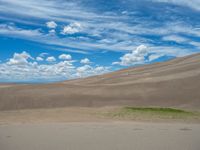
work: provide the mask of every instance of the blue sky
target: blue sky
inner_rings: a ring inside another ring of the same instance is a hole
[[[172,58],[179,57],[199,52],[200,50],[200,0],[194,0],[105,0],[56,0],[52,1],[48,0],[0,0],[0,82],[49,82],[77,78],[106,73],[127,67],[167,60]]]

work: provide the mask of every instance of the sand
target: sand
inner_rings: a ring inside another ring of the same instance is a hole
[[[90,122],[84,123],[77,122],[75,123],[60,123],[26,124],[18,124],[0,125],[0,149],[3,150],[134,150],[132,149],[139,150],[199,150],[200,148],[200,124],[192,124],[174,123],[170,124],[166,123],[148,123],[126,122],[114,122],[94,123]]]

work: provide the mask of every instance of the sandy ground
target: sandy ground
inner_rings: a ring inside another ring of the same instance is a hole
[[[200,137],[200,122],[193,119],[189,120],[188,119],[184,120],[162,120],[154,116],[145,119],[142,114],[133,120],[129,118],[127,119],[111,118],[102,114],[109,112],[117,111],[121,108],[113,107],[106,107],[104,108],[64,108],[44,109],[5,111],[0,111],[0,150],[134,150],[132,149],[141,150],[192,150],[200,150],[200,145],[199,141]]]
[[[3,124],[10,124],[23,123],[27,124],[34,123],[52,123],[57,122],[61,123],[74,122],[104,122],[117,121],[121,121],[152,122],[167,122],[172,123],[176,122],[189,123],[199,123],[200,125],[200,113],[197,114],[199,115],[194,116],[186,117],[188,116],[178,118],[170,117],[171,116],[167,117],[157,114],[159,115],[146,115],[143,113],[138,113],[134,115],[126,116],[119,116],[117,117],[113,114],[117,114],[122,111],[122,107],[103,107],[99,108],[79,107],[68,107],[64,108],[42,109],[32,109],[20,110],[4,111],[0,111],[0,125]]]
[[[60,123],[26,124],[4,125],[0,125],[0,149],[3,150],[134,150],[132,149],[139,150],[199,150],[200,148],[200,124],[183,124],[175,123],[171,124],[163,123],[147,123],[125,122],[118,122],[96,123],[76,123]]]
[[[41,123],[64,122],[102,122],[112,120],[112,118],[108,117],[106,117],[102,114],[116,110],[120,109],[116,107],[92,108],[76,107],[69,108],[69,107],[66,108],[62,108],[44,109],[28,109],[24,110],[6,111],[0,111],[0,125],[3,124],[30,123]]]

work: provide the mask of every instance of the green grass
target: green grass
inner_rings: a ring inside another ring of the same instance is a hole
[[[119,119],[137,120],[148,120],[165,119],[176,120],[183,119],[181,120],[194,119],[199,119],[200,117],[199,113],[187,111],[179,109],[171,108],[150,107],[149,107],[123,107],[125,108],[118,109],[114,111],[110,112],[109,111],[106,115],[109,117]]]
[[[166,114],[170,114],[168,113],[172,114],[170,113],[177,114],[190,114],[191,112],[186,111],[178,109],[170,108],[163,108],[153,107],[155,108],[151,107],[126,107],[122,109],[124,110],[122,111],[126,111],[130,113],[136,112],[147,113],[151,113]]]

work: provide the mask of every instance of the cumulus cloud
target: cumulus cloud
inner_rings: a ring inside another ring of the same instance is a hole
[[[89,65],[83,65],[85,66],[81,66],[77,68],[76,67],[76,72],[75,76],[78,77],[87,77],[93,75],[97,75],[109,72],[109,67],[100,66],[94,67],[93,67]]]
[[[58,26],[57,25],[54,21],[50,21],[46,23],[47,27],[51,29],[54,29]]]
[[[118,62],[113,62],[113,65],[117,64],[123,66],[128,66],[137,64],[144,63],[145,61],[145,57],[148,53],[148,50],[146,46],[145,45],[141,45],[137,47],[135,51],[134,49],[131,53],[128,53],[124,55],[121,58],[120,56],[120,61]]]
[[[21,52],[23,53],[15,53],[12,58],[10,58],[7,62],[3,63],[0,63],[0,79],[1,81],[14,82],[41,81],[56,81],[70,79],[79,78],[102,74],[110,71],[109,67],[99,66],[95,66],[85,65],[78,67],[74,66],[73,62],[75,61],[71,60],[61,60],[57,62],[55,62],[56,58],[52,56],[47,58],[48,62],[53,62],[55,63],[41,64],[39,60],[45,59],[39,55],[36,59],[37,62],[32,58],[30,54],[26,52]]]
[[[90,64],[92,62],[87,58],[85,58],[81,60],[80,63],[83,64]]]
[[[44,59],[43,58],[38,56],[37,58],[36,56],[36,60],[39,61],[43,61]]]
[[[88,69],[89,71],[92,67],[88,65],[83,65],[85,66],[78,67],[77,70],[79,73],[83,73],[87,71]]]
[[[80,32],[82,29],[82,27],[80,23],[76,22],[74,23],[72,23],[67,26],[64,26],[62,33],[62,34],[66,35],[67,34],[72,34]]]
[[[47,62],[55,62],[56,60],[56,58],[52,56],[48,57],[46,59]]]
[[[7,64],[12,65],[24,65],[28,64],[28,60],[29,58],[33,59],[30,55],[30,54],[24,51],[25,52],[19,53],[14,53],[13,58],[10,58],[8,62],[7,63]]]
[[[71,60],[72,59],[71,55],[67,54],[61,54],[59,57],[59,59],[64,60]]]

